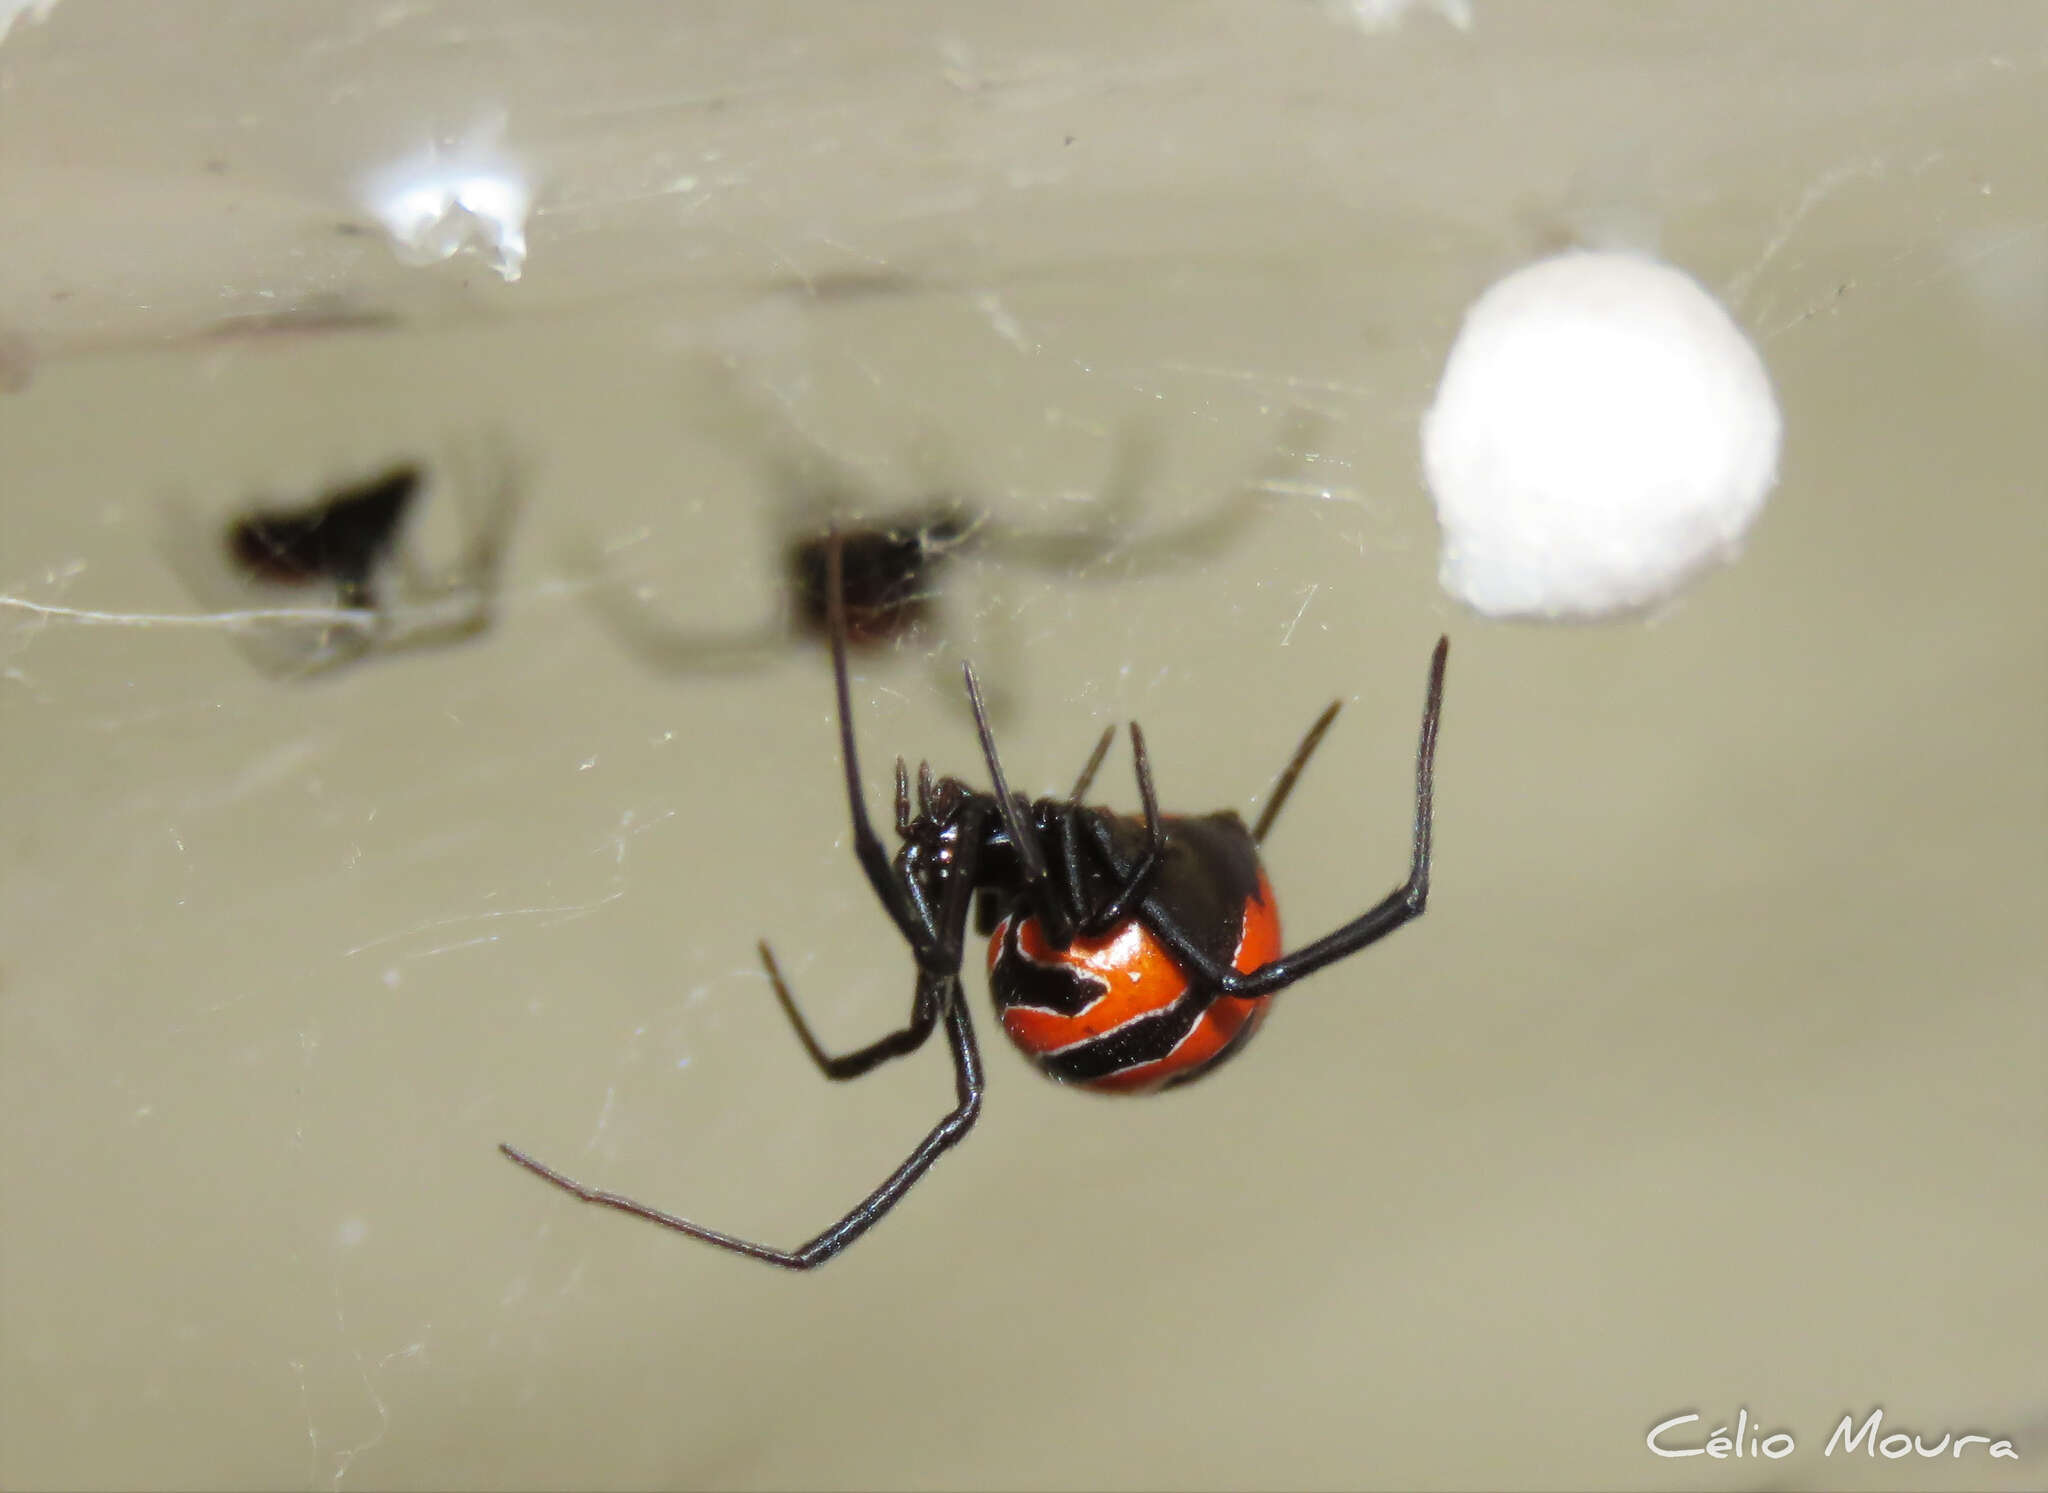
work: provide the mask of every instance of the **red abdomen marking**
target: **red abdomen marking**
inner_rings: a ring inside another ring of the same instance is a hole
[[[1199,1076],[1247,1041],[1263,1019],[1269,998],[1220,997],[1198,1014],[1191,1014],[1190,981],[1165,947],[1135,918],[1098,939],[1077,939],[1063,952],[1050,948],[1035,917],[1010,918],[997,927],[989,948],[989,977],[1002,1025],[1015,1044],[1055,1079],[1106,1092],[1145,1093]],[[1276,958],[1282,950],[1279,918],[1270,887],[1261,873],[1256,894],[1245,900],[1232,964],[1247,974]]]

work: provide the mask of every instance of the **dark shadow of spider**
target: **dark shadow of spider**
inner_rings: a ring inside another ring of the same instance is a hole
[[[608,631],[651,668],[680,674],[737,672],[764,667],[788,651],[827,644],[826,555],[834,526],[842,534],[847,645],[858,652],[926,644],[929,664],[940,676],[955,673],[967,642],[1013,677],[1020,671],[1005,638],[983,634],[970,638],[945,615],[949,573],[962,557],[1085,580],[1126,579],[1160,573],[1220,556],[1263,511],[1271,491],[1300,464],[1323,423],[1308,411],[1292,411],[1266,445],[1266,454],[1207,511],[1176,526],[1134,533],[1142,493],[1158,464],[1156,431],[1143,421],[1126,424],[1113,445],[1109,470],[1081,522],[1059,529],[1012,524],[965,501],[962,483],[935,475],[925,483],[926,495],[907,504],[878,491],[871,478],[778,415],[734,391],[724,393],[735,412],[720,428],[748,433],[768,471],[780,531],[773,598],[760,621],[736,625],[690,626],[660,612],[630,585],[605,573],[605,561],[586,547],[575,566],[589,579],[586,593]],[[1002,625],[1011,615],[999,583],[990,578],[976,615]],[[940,468],[927,441],[913,455],[920,470]],[[1007,713],[1007,697],[988,702],[998,719]]]
[[[510,454],[495,444],[486,460],[472,454],[443,464],[463,474],[448,484],[462,534],[456,554],[437,565],[424,559],[414,543],[413,525],[436,486],[422,461],[402,459],[369,476],[347,479],[304,503],[251,505],[220,527],[179,508],[173,510],[170,560],[205,605],[243,623],[233,633],[244,654],[263,672],[288,679],[327,673],[368,656],[444,645],[479,635],[492,624],[508,540],[521,502]],[[310,593],[318,600],[294,606]]]

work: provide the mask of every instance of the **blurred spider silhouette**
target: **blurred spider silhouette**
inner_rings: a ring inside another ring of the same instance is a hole
[[[249,602],[273,591],[326,588],[330,606],[264,609],[236,637],[250,660],[267,673],[294,678],[329,671],[369,655],[444,644],[478,635],[492,623],[506,545],[518,504],[510,459],[500,456],[484,484],[453,483],[462,535],[456,555],[436,566],[421,559],[411,529],[431,489],[424,464],[404,459],[371,476],[344,481],[306,504],[249,508],[198,545],[184,541],[173,548],[173,559],[205,604],[232,615],[247,617]],[[177,525],[189,533],[205,531],[196,519],[180,514]]]
[[[975,636],[945,617],[946,571],[961,556],[1055,572],[1076,579],[1124,579],[1163,571],[1218,555],[1263,509],[1263,500],[1302,459],[1321,422],[1303,410],[1291,413],[1267,445],[1268,454],[1204,513],[1168,528],[1134,535],[1131,528],[1148,475],[1156,466],[1156,435],[1137,421],[1125,426],[1113,447],[1110,469],[1081,522],[1065,528],[1023,527],[978,510],[958,496],[966,485],[948,478],[929,441],[912,451],[927,497],[908,503],[889,498],[859,468],[829,451],[787,421],[728,391],[739,412],[719,428],[751,430],[776,497],[779,586],[766,618],[752,625],[688,627],[659,614],[643,593],[603,575],[601,560],[585,565],[597,574],[590,600],[621,643],[657,669],[680,672],[725,672],[761,667],[792,648],[825,645],[827,638],[826,555],[835,524],[843,536],[847,644],[858,650],[930,642],[929,663],[943,674],[957,671],[956,654],[971,643],[982,658],[1011,652],[986,634]],[[987,596],[974,614],[1000,622],[1010,613],[997,596]],[[990,707],[999,716],[1008,702],[997,698]]]
[[[228,529],[227,546],[235,562],[252,577],[283,585],[310,585],[325,579],[335,583],[337,603],[344,609],[375,610],[374,577],[397,540],[400,525],[418,493],[423,474],[416,464],[404,463],[375,478],[339,489],[312,506],[283,510],[259,510],[237,520]]]

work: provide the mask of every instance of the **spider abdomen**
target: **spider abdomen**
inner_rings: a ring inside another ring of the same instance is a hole
[[[1001,1023],[1013,1042],[1051,1078],[1106,1092],[1145,1093],[1198,1078],[1237,1051],[1261,1023],[1269,998],[1214,997],[1207,1001],[1160,939],[1135,915],[1097,938],[1077,938],[1061,951],[1050,946],[1036,917],[1014,911],[996,927],[989,948],[990,986]],[[1204,952],[1248,974],[1279,956],[1282,946],[1277,906],[1243,828],[1233,814],[1170,821],[1167,857],[1146,905],[1157,903],[1204,946]],[[1237,894],[1219,906],[1214,892],[1226,885]]]

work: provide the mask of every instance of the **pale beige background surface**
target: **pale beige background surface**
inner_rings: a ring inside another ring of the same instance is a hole
[[[9,1487],[2048,1487],[2047,603],[2048,389],[2048,28],[2035,4],[1420,8],[1383,31],[1316,4],[536,6],[146,6],[68,0],[0,41],[0,322],[32,385],[0,402],[0,1482]],[[910,969],[846,853],[823,656],[802,648],[717,676],[663,668],[624,647],[589,595],[592,546],[676,626],[755,621],[773,607],[777,440],[721,414],[730,392],[767,404],[893,499],[943,470],[1008,521],[1073,522],[1126,443],[1153,442],[1137,526],[1166,524],[1261,476],[1259,512],[1222,554],[1152,576],[961,565],[935,643],[863,663],[855,689],[876,803],[896,751],[971,774],[974,745],[944,660],[970,650],[1011,694],[1002,745],[1020,788],[1062,785],[1105,721],[1141,717],[1171,806],[1254,805],[1306,721],[1334,693],[1352,703],[1269,848],[1291,933],[1312,937],[1397,879],[1425,652],[1451,631],[1435,900],[1419,927],[1289,993],[1250,1053],[1208,1085],[1122,1104],[1043,1084],[982,1023],[991,1072],[984,1123],[887,1224],[817,1277],[792,1278],[568,1202],[497,1158],[499,1139],[724,1228],[795,1244],[882,1176],[947,1101],[938,1052],[845,1089],[819,1081],[781,1022],[751,953],[771,935],[828,1041],[849,1045],[901,1017]],[[1483,626],[1441,600],[1414,432],[1462,304],[1505,267],[1572,237],[1653,245],[1722,293],[1762,345],[1786,409],[1784,483],[1743,561],[1649,624],[1560,631]],[[205,516],[483,436],[518,452],[530,492],[497,627],[478,642],[297,684],[259,675],[178,578],[177,510]],[[543,182],[526,279],[505,287],[471,260],[407,271],[360,224],[349,175],[497,108]],[[1850,1464],[1820,1453],[1837,1418],[1878,1405],[1909,1429],[2008,1432],[2019,1464]],[[1642,1443],[1657,1420],[1743,1408],[1800,1442],[1782,1463],[1659,1462]],[[1290,458],[1269,449],[1293,409],[1323,422]],[[397,325],[252,334],[274,315]]]

